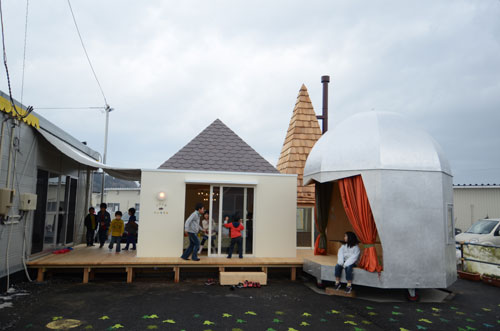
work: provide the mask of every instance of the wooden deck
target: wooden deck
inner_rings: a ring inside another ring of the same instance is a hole
[[[232,268],[236,267],[247,268],[258,268],[267,273],[268,268],[290,268],[291,275],[291,279],[296,280],[296,267],[302,267],[304,259],[313,255],[312,250],[297,250],[297,257],[291,258],[262,258],[246,257],[242,259],[235,257],[228,259],[225,257],[214,257],[200,256],[201,261],[185,261],[179,257],[141,258],[136,256],[136,251],[121,251],[120,253],[110,252],[108,248],[88,247],[84,245],[76,246],[73,251],[63,254],[52,254],[38,258],[38,259],[28,262],[28,267],[38,269],[37,281],[43,281],[45,272],[50,269],[72,268],[83,270],[83,282],[86,283],[93,278],[94,271],[97,269],[124,269],[127,274],[127,283],[133,282],[134,270],[139,268],[143,269],[152,268],[171,269],[174,273],[174,282],[180,282],[180,272],[182,268],[216,268],[220,271],[225,271],[225,268]]]

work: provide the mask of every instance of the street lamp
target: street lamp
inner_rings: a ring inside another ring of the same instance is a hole
[[[103,164],[106,164],[107,150],[108,135],[109,119],[109,113],[115,109],[112,108],[106,104],[105,109],[106,115],[105,130],[104,147],[103,160]],[[102,174],[101,193],[101,203],[105,202],[104,201],[104,189],[105,181],[104,170],[102,170]]]

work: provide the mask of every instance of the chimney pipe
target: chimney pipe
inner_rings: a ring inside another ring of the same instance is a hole
[[[327,75],[321,77],[321,81],[323,85],[323,102],[322,115],[318,116],[317,117],[317,118],[322,120],[322,134],[323,134],[328,131],[328,84],[330,81],[330,77]]]

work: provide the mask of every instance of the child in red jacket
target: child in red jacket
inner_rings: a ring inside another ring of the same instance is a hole
[[[238,244],[238,250],[239,258],[243,258],[242,251],[243,251],[242,244],[242,238],[241,231],[244,230],[244,226],[241,223],[242,219],[236,216],[233,218],[233,222],[224,224],[224,227],[229,229],[230,231],[231,242],[227,258],[231,258],[234,248],[235,244]]]

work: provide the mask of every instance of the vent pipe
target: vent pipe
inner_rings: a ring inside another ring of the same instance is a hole
[[[322,120],[322,134],[323,134],[328,131],[328,84],[330,81],[330,76],[326,75],[321,77],[321,82],[323,85],[323,102],[322,115],[315,116],[318,117],[316,118]]]

